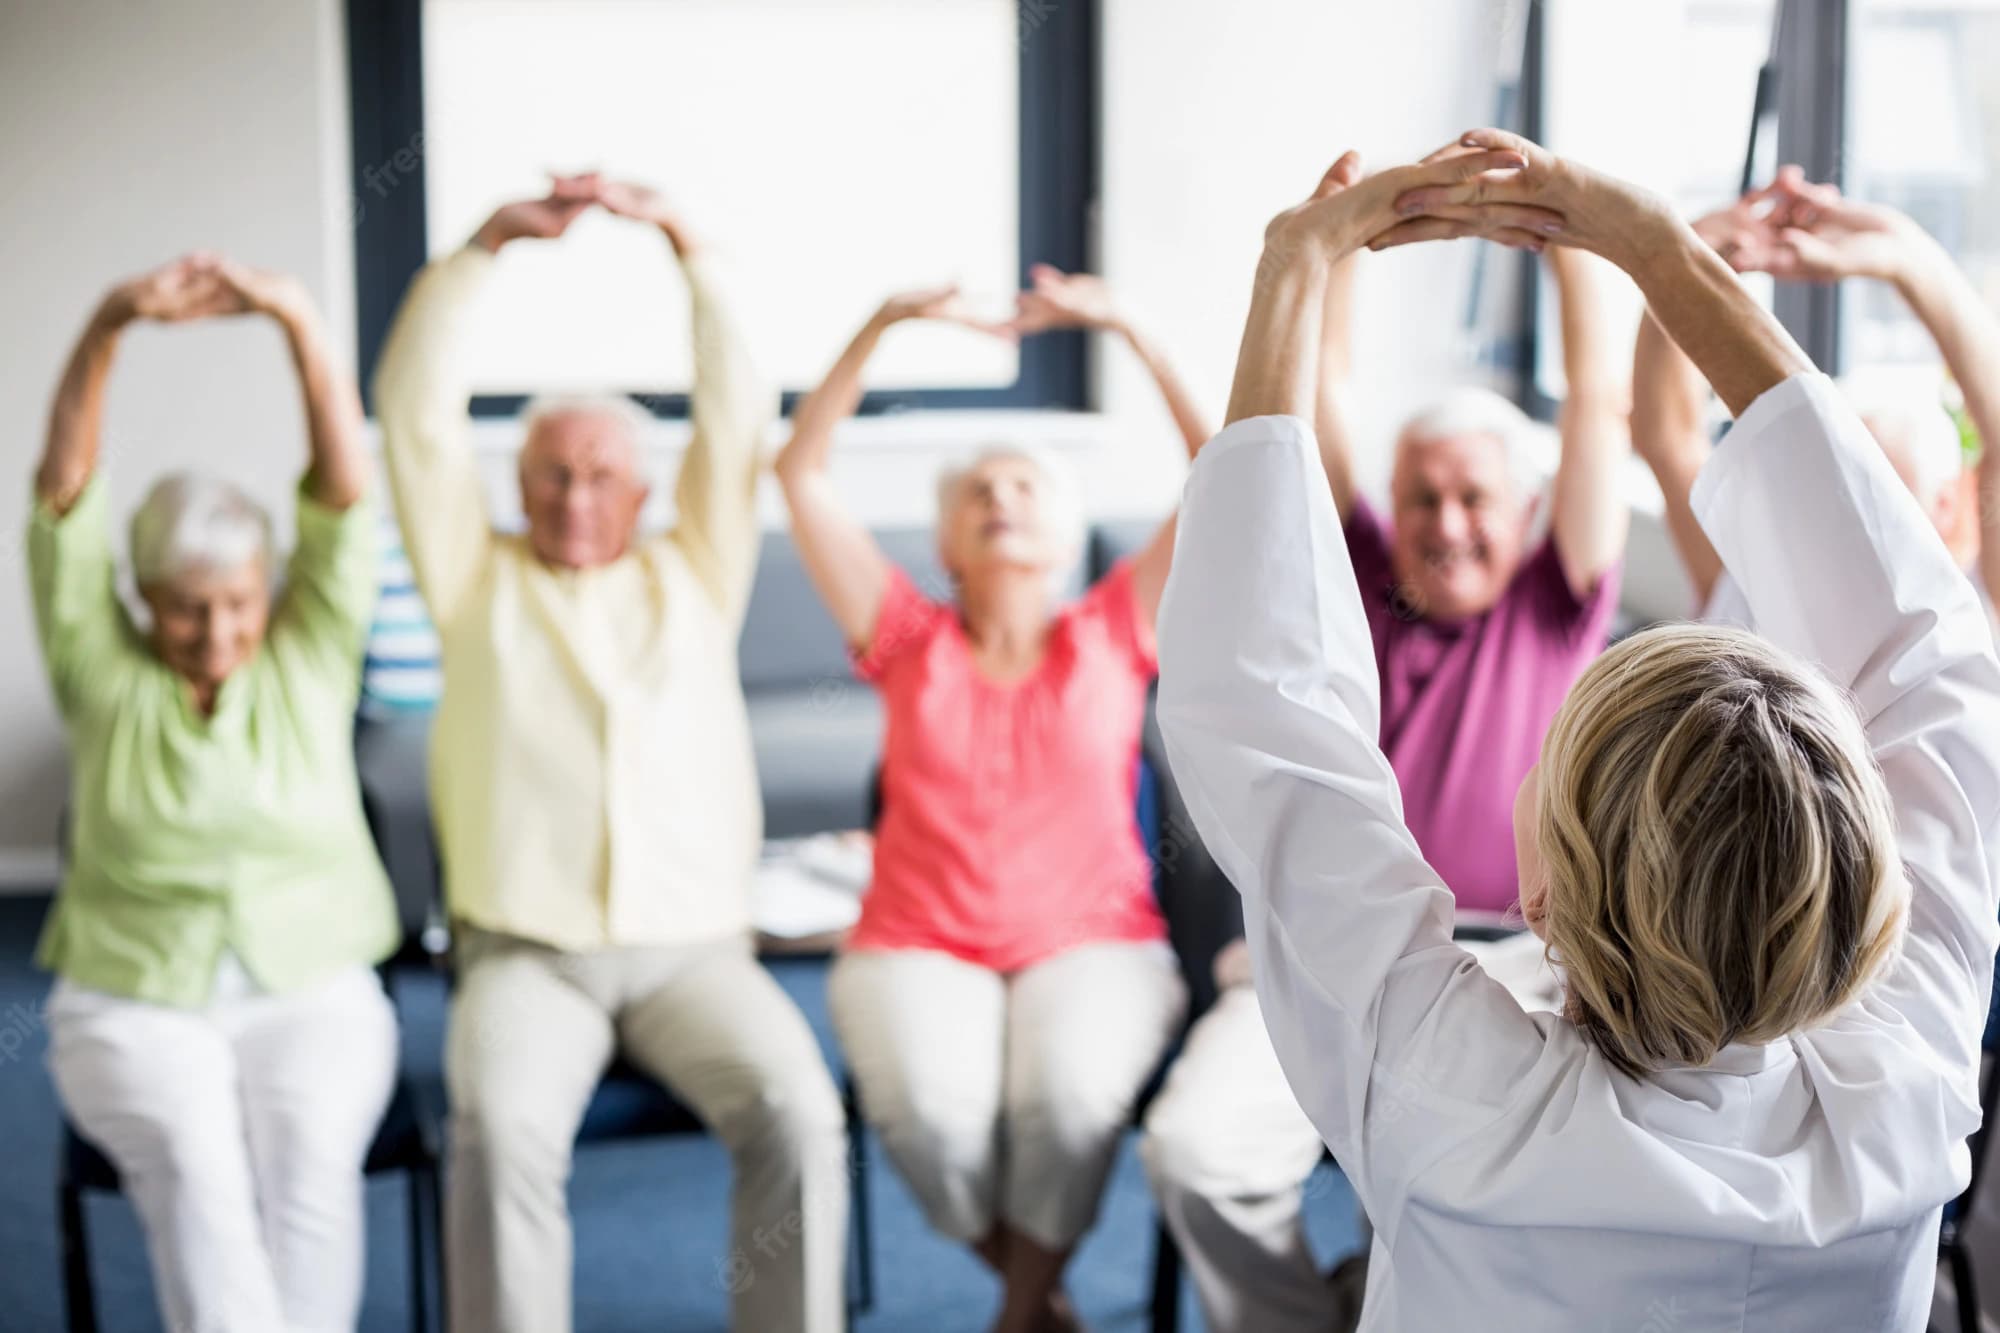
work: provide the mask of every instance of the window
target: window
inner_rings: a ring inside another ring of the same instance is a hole
[[[1779,0],[1662,0],[1658,3],[1605,5],[1598,0],[1540,0],[1543,43],[1538,67],[1541,140],[1552,149],[1655,189],[1692,218],[1737,198],[1745,169],[1746,145],[1753,141],[1757,182],[1767,181],[1775,168],[1774,118],[1758,114],[1760,72],[1771,57]],[[1546,415],[1564,394],[1555,292],[1545,273],[1538,277],[1534,324],[1535,368],[1532,403]],[[1635,332],[1643,302],[1627,283],[1614,288],[1620,304],[1619,337]],[[1751,279],[1767,305],[1772,301],[1769,280]]]
[[[793,394],[812,386],[865,315],[892,289],[955,281],[993,310],[1005,309],[1031,261],[1083,267],[1094,178],[1094,12],[1076,0],[350,0],[361,362],[369,370],[405,284],[423,262],[462,243],[496,203],[537,192],[550,170],[596,168],[658,185],[679,202],[728,267],[734,312],[754,336],[762,369]],[[690,363],[685,294],[657,237],[615,218],[584,216],[560,246],[509,247],[506,273],[468,350],[480,413],[511,413],[528,393],[626,390],[666,414],[684,413]],[[1083,407],[1086,379],[1081,336],[1037,337],[1018,348],[971,334],[885,343],[865,407]]]
[[[2000,0],[1853,0],[1846,191],[1856,197],[1889,204],[1909,214],[1949,249],[1989,301],[2000,303],[2000,184],[1993,169],[1995,145],[2000,142],[2000,88],[1979,75],[2000,66]],[[1933,342],[1896,293],[1882,284],[1850,283],[1843,294],[1843,342],[1846,365],[1935,364],[1938,358]]]

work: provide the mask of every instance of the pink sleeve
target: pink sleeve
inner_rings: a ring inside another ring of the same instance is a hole
[[[864,681],[879,682],[901,662],[912,659],[950,618],[951,608],[925,597],[901,568],[891,564],[889,580],[866,647],[850,650],[855,672]]]
[[[1151,677],[1159,672],[1153,627],[1141,612],[1135,592],[1132,559],[1120,560],[1083,595],[1073,612],[1081,621],[1095,625],[1103,636],[1130,664],[1139,675]]]
[[[1366,501],[1357,495],[1354,499],[1350,514],[1343,524],[1343,534],[1364,606],[1371,614],[1380,606],[1388,605],[1393,600],[1395,580],[1388,532],[1380,517]]]
[[[1537,622],[1556,637],[1572,643],[1591,640],[1602,646],[1617,608],[1622,578],[1622,561],[1615,562],[1601,575],[1589,596],[1579,598],[1569,584],[1553,539],[1546,539],[1532,551],[1515,576],[1515,583],[1526,591]]]

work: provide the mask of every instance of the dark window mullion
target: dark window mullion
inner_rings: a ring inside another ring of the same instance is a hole
[[[1779,62],[1782,73],[1777,88],[1779,160],[1800,165],[1809,179],[1843,185],[1846,138],[1849,0],[1780,0]],[[1774,311],[1818,367],[1832,375],[1841,370],[1840,290],[1837,285],[1780,282],[1776,289]]]

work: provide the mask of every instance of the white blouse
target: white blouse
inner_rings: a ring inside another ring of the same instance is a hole
[[[1243,896],[1257,993],[1291,1087],[1348,1174],[1376,1229],[1363,1330],[1687,1333],[1923,1329],[1930,1305],[1941,1207],[1969,1178],[1965,1137],[1976,1128],[1979,1045],[2000,924],[2000,667],[1975,593],[1857,418],[1824,377],[1813,373],[1777,385],[1745,412],[1696,485],[1695,509],[1768,638],[1814,662],[1853,696],[1891,793],[1913,901],[1901,954],[1865,995],[1821,1027],[1763,1047],[1731,1046],[1708,1066],[1626,1077],[1557,1014],[1527,1014],[1450,939],[1454,903],[1404,827],[1396,779],[1378,746],[1378,684],[1366,621],[1312,435],[1303,421],[1273,416],[1233,424],[1201,452],[1187,484],[1173,569],[1159,615],[1160,717],[1172,766],[1202,836]]]

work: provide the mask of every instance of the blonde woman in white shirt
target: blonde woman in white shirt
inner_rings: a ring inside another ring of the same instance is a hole
[[[1226,427],[1194,463],[1161,617],[1161,720],[1175,772],[1204,839],[1244,896],[1256,989],[1287,1076],[1377,1225],[1362,1328],[1532,1330],[1921,1330],[1929,1312],[1941,1208],[1967,1180],[1981,1031],[1996,940],[1996,824],[2000,824],[2000,669],[1973,589],[1849,407],[1708,247],[1658,199],[1498,131],[1477,131],[1432,159],[1340,190],[1333,180],[1270,226]],[[1308,426],[1323,269],[1354,248],[1472,234],[1585,247],[1620,265],[1738,419],[1695,489],[1694,508],[1766,635],[1688,624],[1646,631],[1612,648],[1572,690],[1516,803],[1524,912],[1568,977],[1564,1013],[1529,1015],[1450,941],[1453,900],[1417,852],[1376,737],[1378,699],[1363,613]]]

